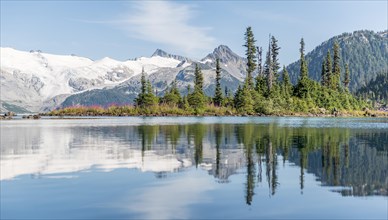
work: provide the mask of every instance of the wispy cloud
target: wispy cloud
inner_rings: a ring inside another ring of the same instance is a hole
[[[160,1],[146,1],[133,3],[127,15],[120,19],[120,27],[127,31],[131,37],[151,42],[162,44],[187,55],[197,55],[202,52],[207,51],[213,46],[215,39],[208,34],[210,27],[201,27],[193,25],[189,22],[195,18],[196,12],[194,7],[189,5],[174,2]]]

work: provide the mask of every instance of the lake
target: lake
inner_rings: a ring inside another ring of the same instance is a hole
[[[124,218],[147,219],[201,219],[316,218],[387,219],[388,212],[388,119],[378,118],[228,117],[100,117],[102,118],[21,120],[1,121],[0,218],[44,219],[70,218],[85,219],[115,219]]]

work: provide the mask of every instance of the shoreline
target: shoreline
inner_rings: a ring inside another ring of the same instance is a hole
[[[29,120],[33,120],[46,119],[40,117],[58,117],[55,119],[85,119],[85,117],[95,118],[96,117],[160,117],[309,117],[313,118],[317,117],[332,118],[338,117],[347,118],[368,118],[372,117],[381,118],[388,118],[388,112],[384,111],[372,110],[367,110],[365,111],[339,111],[333,114],[311,113],[295,112],[285,113],[263,114],[241,114],[229,112],[224,112],[221,114],[213,113],[189,114],[159,113],[154,113],[132,114],[124,113],[120,114],[102,113],[89,112],[68,114],[62,113],[55,113],[55,114],[51,112],[47,113],[25,114],[21,117],[14,113],[12,116],[0,115],[0,121],[5,120],[9,120],[18,119]]]
[[[388,112],[376,111],[358,111],[353,113],[345,112],[339,112],[335,114],[321,114],[305,113],[301,113],[297,112],[288,114],[245,114],[205,114],[207,113],[201,114],[177,114],[161,113],[157,114],[153,113],[149,114],[117,114],[119,115],[111,114],[55,114],[41,113],[38,115],[45,116],[70,117],[89,117],[87,116],[96,117],[102,117],[106,116],[111,117],[388,117]]]

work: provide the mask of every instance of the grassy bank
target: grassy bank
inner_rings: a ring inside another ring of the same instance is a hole
[[[41,115],[49,116],[243,116],[248,114],[239,114],[235,109],[228,107],[217,107],[213,105],[208,105],[201,111],[195,111],[191,109],[185,110],[176,106],[158,105],[147,108],[141,108],[133,106],[112,106],[107,108],[103,108],[98,106],[91,106],[87,107],[81,106],[73,107],[69,107],[52,111]],[[274,111],[268,114],[252,114],[256,116],[299,116],[322,117],[327,116],[356,117],[388,117],[388,112],[372,110],[367,109],[363,111],[359,110],[340,110],[335,112],[320,108],[321,109],[313,109],[307,112],[278,111]]]

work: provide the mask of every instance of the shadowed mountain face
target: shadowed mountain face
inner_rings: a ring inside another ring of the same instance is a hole
[[[329,49],[333,57],[333,44],[337,41],[340,47],[340,51],[341,59],[340,63],[341,67],[341,78],[343,81],[345,70],[345,64],[348,62],[351,76],[350,90],[354,92],[361,87],[365,85],[379,74],[388,71],[388,67],[387,63],[388,57],[388,36],[387,31],[375,33],[374,31],[356,31],[352,33],[345,33],[334,37],[324,42],[306,55],[306,59],[308,64],[309,77],[320,82],[321,76],[321,72],[322,62]],[[299,60],[287,66],[288,71],[291,79],[294,84],[297,82],[299,76],[300,66]]]
[[[151,57],[159,56],[160,57],[171,58],[181,61],[186,61],[186,62],[190,61],[190,59],[182,56],[177,55],[173,55],[166,52],[160,49],[157,49],[152,55]]]

